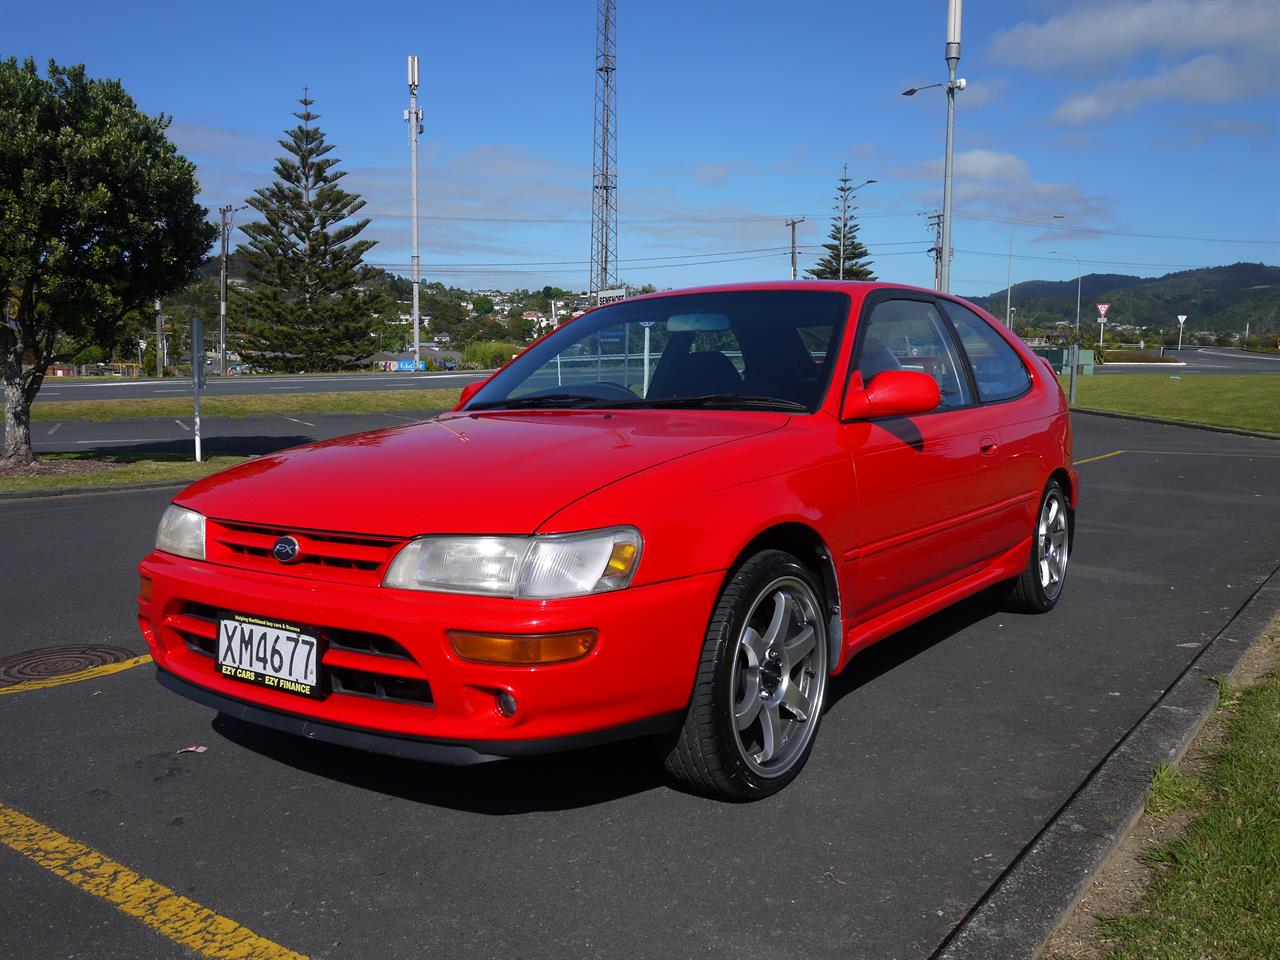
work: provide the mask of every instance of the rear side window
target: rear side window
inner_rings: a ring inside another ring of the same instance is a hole
[[[981,402],[995,402],[1020,396],[1030,388],[1030,377],[1018,354],[990,324],[971,310],[951,301],[941,300],[942,304],[958,333],[976,381]]]

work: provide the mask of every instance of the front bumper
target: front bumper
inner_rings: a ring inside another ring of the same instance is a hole
[[[150,598],[139,596],[139,624],[166,687],[244,719],[311,737],[382,752],[459,763],[572,747],[666,727],[687,707],[706,629],[723,575],[711,573],[610,593],[557,601],[532,601],[426,593],[341,584],[248,570],[154,552],[139,565],[140,574],[151,581]],[[331,670],[382,672],[430,691],[417,702],[335,689],[322,699],[312,699],[223,677],[207,649],[193,642],[191,610],[236,612],[314,627],[322,641],[321,679]],[[449,644],[447,630],[552,633],[588,628],[598,630],[597,644],[584,659],[530,668],[460,661]],[[388,638],[408,656],[396,660],[373,653],[354,653],[324,643],[327,630]],[[514,696],[518,707],[513,717],[498,712],[495,696],[503,691]]]

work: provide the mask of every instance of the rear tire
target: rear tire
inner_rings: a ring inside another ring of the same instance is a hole
[[[1061,595],[1065,580],[1072,542],[1072,526],[1069,503],[1063,484],[1055,478],[1046,488],[1041,500],[1033,533],[1028,566],[1018,578],[1011,582],[1004,606],[1008,609],[1016,612],[1043,613],[1053,609]]]
[[[700,792],[736,800],[755,800],[774,794],[795,779],[809,757],[825,705],[828,675],[827,616],[818,579],[795,556],[779,550],[766,550],[752,556],[735,571],[724,588],[711,618],[685,722],[664,763],[670,773],[682,783]]]

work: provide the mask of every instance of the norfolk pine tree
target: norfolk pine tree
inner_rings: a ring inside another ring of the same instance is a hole
[[[69,358],[94,344],[108,349],[120,341],[126,316],[148,308],[152,300],[182,287],[195,274],[217,230],[205,220],[207,211],[195,202],[198,188],[193,166],[165,135],[170,119],[142,114],[118,81],[87,79],[83,66],[61,67],[50,61],[46,78],[40,76],[33,60],[0,59],[0,310],[0,363],[2,367],[5,431],[0,466],[27,467],[33,462],[30,437],[30,409],[52,361]]]
[[[812,277],[818,279],[876,280],[867,248],[857,239],[858,227],[852,202],[856,187],[850,186],[851,180],[847,175],[847,164],[843,175],[838,181],[835,196],[836,202],[829,242],[822,244],[828,253],[806,272]],[[843,275],[841,271],[841,247],[843,243]]]
[[[382,296],[363,287],[375,272],[361,261],[375,241],[355,239],[370,222],[367,218],[344,224],[366,204],[364,200],[338,186],[345,173],[336,169],[339,160],[326,156],[333,149],[318,126],[312,125],[320,116],[309,111],[313,101],[304,93],[301,111],[293,114],[300,122],[279,141],[287,153],[274,164],[275,182],[257,190],[247,203],[264,218],[242,228],[250,240],[237,248],[245,261],[251,289],[238,295],[246,318],[240,348],[257,365],[285,371],[322,370],[353,367],[377,350],[376,332]]]

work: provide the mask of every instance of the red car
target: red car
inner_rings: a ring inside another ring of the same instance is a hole
[[[406,757],[459,764],[575,747],[633,735],[661,735],[670,772],[698,790],[747,800],[772,794],[797,776],[813,747],[829,681],[857,651],[973,593],[998,586],[1016,609],[1045,612],[1058,602],[1066,572],[1077,492],[1067,405],[1052,371],[987,314],[963,301],[924,290],[880,283],[792,282],[719,287],[651,295],[603,306],[553,331],[483,383],[467,387],[457,408],[430,421],[320,442],[259,458],[196,483],[177,496],[161,521],[155,550],[140,565],[139,621],[165,686],[227,714],[304,736]]]

